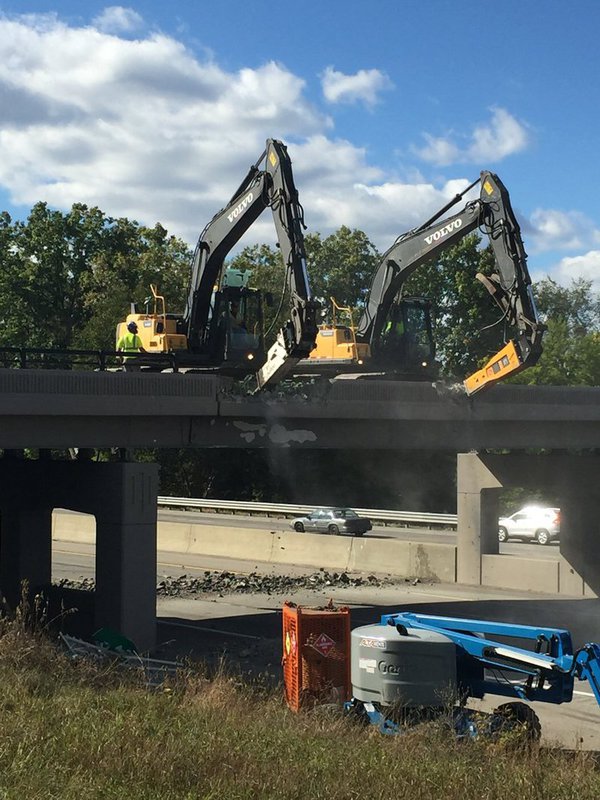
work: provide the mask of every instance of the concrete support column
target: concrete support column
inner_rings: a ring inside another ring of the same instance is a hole
[[[47,586],[51,579],[51,553],[52,509],[48,507],[27,507],[33,498],[24,498],[20,501],[14,495],[11,503],[3,503],[0,513],[0,591],[10,607],[14,609],[21,602],[23,581],[27,581],[29,588],[29,597],[33,596],[39,589]]]
[[[498,553],[498,499],[502,485],[476,453],[457,455],[457,582],[476,586],[481,584],[481,557],[483,553]]]
[[[71,461],[0,459],[0,591],[13,608],[20,601],[22,580],[28,580],[32,591],[49,586],[51,579],[51,512],[58,507],[93,514],[96,519],[96,588],[94,600],[94,628],[108,627],[131,639],[140,650],[149,650],[155,646],[156,611],[156,538],[158,466],[154,464],[122,463],[99,463],[81,460]]]
[[[570,481],[561,498],[561,529],[560,552],[570,569],[561,569],[561,592],[576,593],[581,590],[581,580],[583,584],[584,595],[600,596],[600,499],[598,488],[600,477],[600,459],[595,459],[595,463],[588,462],[585,475],[582,470],[574,470],[576,480]]]
[[[105,476],[101,483],[107,500],[96,510],[96,589],[95,622],[97,628],[108,627],[118,631],[133,641],[140,650],[149,650],[156,645],[156,591],[157,553],[156,534],[158,479],[158,466],[154,464],[120,463],[110,465],[110,474]]]

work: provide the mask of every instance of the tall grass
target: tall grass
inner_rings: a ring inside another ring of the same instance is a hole
[[[22,619],[0,623],[0,709],[2,721],[0,740],[0,799],[7,800],[106,798],[195,798],[241,800],[285,798],[303,800],[347,800],[353,798],[431,800],[503,799],[585,800],[600,797],[600,774],[591,756],[539,749],[516,751],[508,739],[495,742],[458,742],[439,726],[425,726],[401,736],[382,736],[374,729],[364,729],[334,714],[318,711],[294,716],[283,704],[281,694],[225,673],[209,676],[200,669],[188,669],[168,686],[150,692],[139,679],[110,666],[72,661],[38,631],[31,631]]]

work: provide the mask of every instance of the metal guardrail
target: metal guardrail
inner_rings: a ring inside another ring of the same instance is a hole
[[[158,497],[158,507],[209,512],[252,515],[287,518],[304,515],[319,506],[236,501],[174,497]],[[422,512],[411,512],[392,510],[355,508],[354,509],[359,515],[369,517],[372,521],[390,525],[394,524],[405,527],[418,526],[433,528],[450,528],[455,529],[457,525],[457,516],[453,514],[441,514]]]
[[[124,363],[122,352],[99,350],[52,349],[42,348],[12,347],[0,347],[0,367],[11,369],[48,369],[100,371],[121,369]],[[132,354],[127,357],[126,365],[155,370],[169,369],[178,372],[178,362],[177,353],[146,353],[141,355]]]

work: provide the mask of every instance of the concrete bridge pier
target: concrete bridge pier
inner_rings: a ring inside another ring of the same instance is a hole
[[[3,496],[0,508],[0,592],[10,607],[15,608],[21,600],[22,582],[26,580],[29,586],[29,596],[33,595],[40,588],[49,585],[51,580],[51,552],[52,508],[38,504],[32,499],[21,497],[15,491],[10,502],[6,502]],[[0,467],[0,481],[5,482],[3,471]]]
[[[457,582],[478,585],[485,583],[484,565],[488,556],[494,556],[494,570],[504,572],[504,584],[509,588],[533,588],[528,575],[517,576],[510,573],[516,562],[511,556],[499,556],[497,529],[499,493],[504,488],[519,487],[531,489],[549,488],[557,496],[561,512],[561,532],[560,549],[557,553],[556,593],[600,596],[600,456],[561,453],[544,455],[467,453],[457,455],[457,505],[458,519],[457,542]]]
[[[499,496],[503,486],[494,471],[475,453],[457,455],[457,582],[472,585],[480,585],[482,581],[482,554],[487,553],[499,553],[498,530],[498,514]]]
[[[110,628],[131,639],[142,652],[154,647],[156,639],[156,534],[158,479],[158,465],[122,462],[102,463],[87,461],[16,460],[3,458],[0,462],[0,591],[9,605],[14,608],[20,600],[22,581],[27,580],[31,595],[48,587],[51,580],[51,563],[52,509],[62,508],[95,515],[96,521],[96,587],[94,601],[94,630],[104,627]]]

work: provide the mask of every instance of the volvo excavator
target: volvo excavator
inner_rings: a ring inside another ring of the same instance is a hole
[[[144,313],[133,307],[125,321],[117,325],[117,343],[130,324],[135,323],[142,342],[143,353],[125,358],[125,368],[159,367],[162,353],[176,369],[194,369],[239,377],[256,374],[259,388],[272,387],[287,376],[300,359],[307,358],[315,345],[319,305],[312,297],[306,266],[303,232],[304,214],[299,199],[286,146],[278,140],[268,138],[265,150],[250,170],[226,206],[216,214],[201,233],[193,255],[186,307],[182,315],[166,313],[164,298],[154,288]],[[271,208],[286,272],[286,284],[291,306],[290,317],[279,331],[274,345],[266,353],[263,328],[263,296],[261,291],[248,286],[249,273],[224,268],[225,257],[267,207]]]
[[[491,275],[476,274],[501,309],[504,323],[516,329],[516,335],[479,370],[464,380],[465,392],[470,395],[499,380],[535,364],[541,353],[541,342],[545,326],[540,323],[535,305],[520,228],[510,203],[508,192],[498,176],[488,171],[482,171],[479,178],[422,225],[401,235],[385,253],[373,279],[366,305],[356,328],[335,323],[320,326],[316,347],[301,365],[308,372],[336,373],[381,370],[380,374],[394,375],[410,379],[429,378],[435,353],[430,310],[431,302],[425,298],[403,297],[403,288],[409,277],[421,266],[478,228],[488,235],[496,262],[496,272]],[[441,217],[479,183],[480,197],[466,204],[462,211],[441,221]]]

